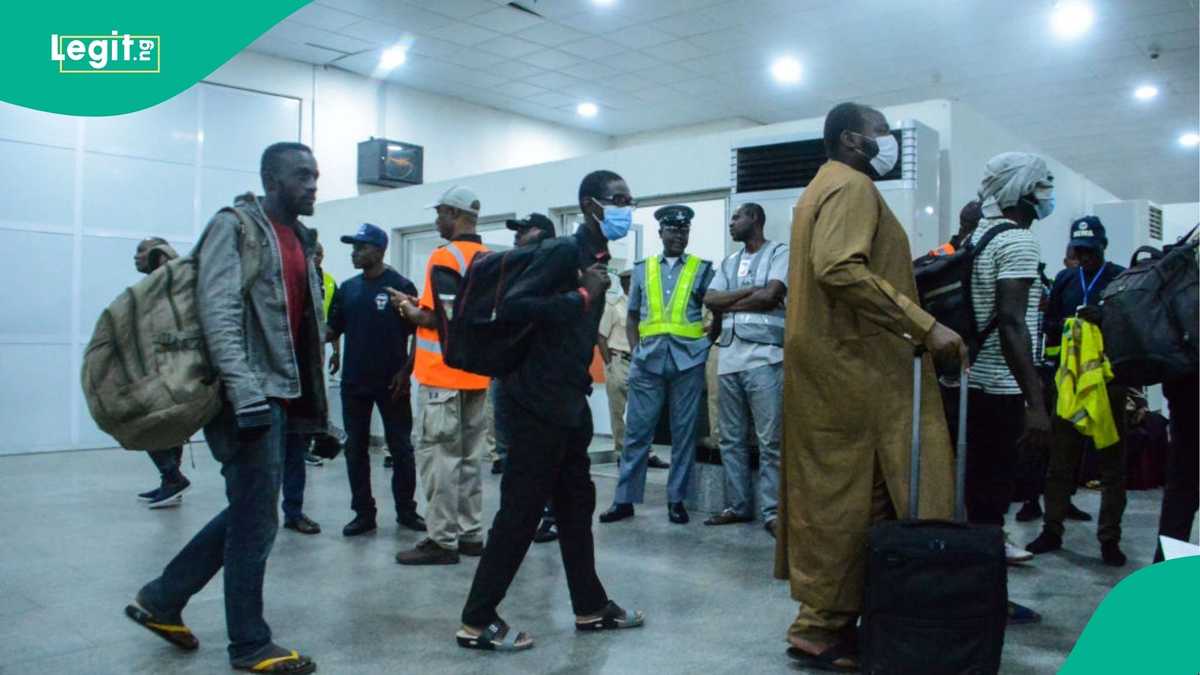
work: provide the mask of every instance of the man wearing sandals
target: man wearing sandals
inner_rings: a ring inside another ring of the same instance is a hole
[[[327,410],[323,378],[321,284],[312,260],[316,235],[297,220],[298,215],[312,215],[319,172],[310,148],[298,143],[277,143],[264,150],[260,172],[266,195],[262,201],[249,194],[237,199],[240,217],[229,211],[219,212],[210,222],[198,247],[197,305],[208,352],[222,382],[225,400],[222,412],[203,429],[214,458],[221,462],[229,506],[212,519],[167,565],[160,576],[144,586],[125,612],[131,619],[181,649],[194,651],[200,644],[180,616],[188,602],[223,568],[229,658],[234,669],[258,672],[300,674],[317,670],[312,659],[274,644],[263,616],[263,586],[266,562],[278,529],[278,506],[286,434],[311,434],[325,429]],[[261,271],[243,294],[239,239],[247,236],[258,245],[244,247],[261,255]]]
[[[496,613],[533,540],[543,506],[549,498],[557,518],[560,548],[578,631],[639,627],[644,622],[642,612],[628,612],[610,601],[596,573],[591,521],[596,502],[587,449],[593,437],[591,415],[587,400],[592,385],[589,372],[608,285],[608,241],[625,237],[631,225],[633,201],[625,181],[615,173],[600,170],[587,175],[581,184],[578,197],[585,221],[574,235],[540,244],[549,256],[571,256],[570,264],[544,266],[542,278],[522,279],[523,291],[507,298],[499,311],[505,319],[533,324],[528,359],[502,382],[500,397],[510,436],[509,454],[501,489],[501,501],[461,617],[463,624],[455,638],[463,648],[510,651],[533,647],[533,638],[508,626]]]

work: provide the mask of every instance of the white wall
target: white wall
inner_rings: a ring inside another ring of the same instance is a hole
[[[1172,243],[1188,233],[1195,226],[1200,223],[1200,202],[1166,204],[1162,205],[1163,215],[1164,243]]]
[[[760,123],[744,117],[735,117],[725,119],[665,129],[622,135],[614,138],[614,147],[627,147],[688,138],[694,138],[724,132],[764,126]]]
[[[214,82],[301,98],[305,115],[303,138],[312,146],[322,172],[318,200],[340,199],[380,189],[357,184],[357,143],[373,136],[423,145],[425,182],[437,182],[463,176],[535,164],[597,152],[612,147],[612,137],[552,124],[447,97],[414,90],[340,70],[244,51],[206,79]]]

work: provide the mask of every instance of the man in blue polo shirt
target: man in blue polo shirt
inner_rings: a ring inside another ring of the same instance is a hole
[[[425,521],[417,514],[414,496],[416,482],[414,452],[411,442],[412,416],[409,393],[411,368],[408,349],[416,327],[390,308],[388,290],[390,288],[414,296],[418,291],[412,282],[383,262],[389,237],[376,225],[364,223],[354,236],[341,236],[341,242],[353,245],[352,264],[363,273],[342,283],[335,294],[328,321],[329,341],[345,336],[341,394],[345,430],[347,434],[346,451],[347,470],[352,496],[351,508],[357,516],[343,529],[344,536],[356,536],[376,529],[376,505],[371,493],[368,449],[372,408],[379,408],[389,452],[394,462],[392,488],[398,523],[412,530],[425,531]],[[341,365],[337,352],[331,358],[330,371],[335,374]]]

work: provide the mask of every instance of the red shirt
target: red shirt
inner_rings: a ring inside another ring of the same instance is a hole
[[[309,292],[306,260],[302,246],[294,230],[288,227],[272,223],[280,248],[287,314],[291,331],[293,351],[298,344],[305,303],[308,301]]]

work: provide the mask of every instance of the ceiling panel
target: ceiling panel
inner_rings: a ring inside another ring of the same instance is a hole
[[[840,0],[620,0],[603,7],[591,0],[518,0],[541,17],[507,7],[507,0],[319,0],[302,8],[250,46],[251,50],[318,64],[331,63],[370,76],[382,49],[397,43],[410,46],[410,62],[388,74],[388,80],[533,117],[609,134],[624,134],[737,116],[765,123],[822,115],[835,101],[858,100],[878,105],[942,98],[966,102],[1019,137],[1040,146],[1118,195],[1168,202],[1197,200],[1197,151],[1178,147],[1178,134],[1200,128],[1200,24],[1194,0],[1091,0],[1097,18],[1091,31],[1072,41],[1059,40],[1049,28],[1049,0],[889,0],[885,3],[847,3]],[[803,80],[791,88],[778,85],[769,76],[770,63],[785,54],[802,62]],[[1131,90],[1142,83],[1154,84],[1161,92],[1152,102],[1134,101]],[[600,115],[587,120],[573,114],[576,103],[586,98],[600,105]]]

